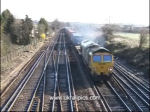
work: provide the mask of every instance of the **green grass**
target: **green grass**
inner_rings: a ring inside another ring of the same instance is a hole
[[[139,44],[140,34],[138,33],[129,33],[117,32],[119,33],[114,33],[115,42],[116,41],[120,41],[118,42],[123,43],[127,45],[128,46],[134,48],[132,47],[137,47]],[[149,35],[147,35],[147,41],[144,46],[144,47],[149,48]]]
[[[120,33],[116,33],[113,35],[122,36],[120,37],[125,38],[135,40],[139,40],[139,38],[140,34],[134,33],[126,33],[118,32]]]

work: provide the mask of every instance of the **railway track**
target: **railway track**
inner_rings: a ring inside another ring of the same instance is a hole
[[[40,74],[34,75],[32,74],[37,71],[36,69],[38,65],[39,67],[40,63],[41,65],[44,64],[39,62],[42,61],[44,62],[43,58],[45,53],[42,53],[42,54],[37,62],[37,63],[30,71],[22,81],[19,86],[18,86],[16,90],[11,97],[7,102],[5,106],[2,109],[2,111],[8,110],[9,112],[9,110],[16,111],[14,110],[19,111],[23,110],[22,111],[26,110],[25,106],[29,105],[27,104],[27,100],[30,100],[32,93],[40,76]]]
[[[52,106],[51,110],[54,111],[59,108],[59,110],[64,111],[76,111],[78,110],[76,100],[71,99],[76,96],[75,95],[75,94],[71,77],[71,72],[69,62],[70,64],[67,52],[65,39],[64,34],[65,33],[61,33],[60,36],[58,48],[58,52],[57,52],[55,57],[56,61],[54,61],[55,73],[55,80],[53,97],[54,99],[52,101]],[[56,98],[58,95],[59,99],[57,101]]]
[[[29,71],[25,76],[21,82],[18,82],[18,86],[17,86],[15,91],[11,92],[12,93],[11,97],[6,98],[7,100],[3,104],[0,111],[78,111],[78,104],[76,100],[76,96],[72,76],[69,53],[67,42],[65,38],[64,32],[60,31],[58,36],[54,42],[41,52],[41,55],[37,59]],[[106,111],[147,111],[150,109],[149,102],[150,101],[149,94],[150,93],[149,88],[149,83],[146,81],[135,76],[124,67],[116,63],[112,79],[108,81],[103,81],[103,83],[97,83],[91,80],[91,77],[88,78],[92,86],[95,96],[99,96],[101,98],[97,102],[95,101],[96,106],[99,106],[99,109]],[[89,74],[88,70],[86,73]],[[6,89],[7,90],[10,88]]]
[[[124,92],[127,97],[127,99],[131,100],[132,104],[132,107],[134,104],[135,108],[131,110],[136,111],[148,111],[149,109],[149,105],[147,101],[136,91],[128,84],[126,84],[124,80],[120,78],[116,75],[117,73],[114,75],[114,80],[116,80],[119,84],[121,88],[122,88]]]
[[[46,81],[45,77],[46,73],[45,71],[46,71],[49,60],[52,56],[52,53],[54,49],[54,44],[52,48],[52,49],[49,55],[48,61],[47,62],[45,58],[45,63],[46,63],[44,67],[44,69],[41,76],[36,88],[35,89],[35,90],[32,97],[31,101],[28,107],[27,111],[43,111],[43,106],[44,98],[45,84],[45,79]],[[46,56],[45,57],[46,59]]]
[[[149,99],[149,94],[150,92],[147,85],[146,85],[144,81],[141,82],[141,79],[137,78],[137,77],[132,75],[127,71],[123,68],[116,64],[115,67],[115,69],[113,75],[114,80],[118,82],[118,84],[122,87],[128,98],[130,98],[132,100],[133,104],[135,104],[137,110],[144,111],[148,111],[149,107],[150,97]]]
[[[140,79],[132,74],[127,70],[123,67],[118,65],[115,65],[115,68],[112,80],[108,81],[104,81],[104,83],[102,84],[98,84],[93,81],[92,82],[94,83],[93,88],[97,95],[101,97],[102,101],[101,102],[103,106],[103,110],[106,111],[148,111],[149,109],[149,83],[146,81],[142,79]],[[89,68],[85,68],[83,69],[87,69]],[[116,69],[117,73],[115,71]],[[78,54],[77,52],[76,54]],[[90,79],[91,81],[91,78]]]
[[[149,82],[142,78],[137,77],[134,73],[134,72],[130,70],[126,67],[117,62],[115,64],[115,68],[124,73],[124,75],[125,73],[127,77],[128,77],[137,84],[141,85],[142,86],[148,90],[149,88],[150,90],[150,85],[149,87],[150,83]]]
[[[50,47],[49,46],[45,49],[47,50],[44,50],[36,61],[28,72],[18,85],[16,89],[9,98],[4,104],[1,108],[2,111],[25,111],[29,110],[30,105],[32,101],[32,97],[36,94],[34,94],[38,87],[40,83],[39,82],[41,81],[43,72],[44,72],[47,65],[46,61],[47,57],[46,57],[49,52]]]
[[[43,70],[42,74],[39,79],[38,83],[37,83],[34,91],[26,109],[28,111],[78,111],[77,103],[75,99],[73,101],[72,97],[75,97],[75,93],[74,89],[71,75],[71,71],[70,67],[69,60],[65,44],[66,44],[63,35],[64,34],[60,32],[57,40],[53,46],[53,47],[49,56],[48,61],[44,61],[46,62],[46,64]],[[63,73],[60,71],[64,70],[64,72]],[[66,88],[63,87],[65,84]],[[70,98],[71,99],[66,99],[66,98]],[[62,69],[62,65],[64,66]]]
[[[116,92],[115,88],[112,87],[110,83],[106,83],[102,85],[101,86],[96,84],[94,87],[94,88],[97,92],[100,97],[101,97],[103,105],[104,111],[128,111],[126,110],[130,111],[130,110],[127,106],[125,102],[121,97],[119,93]]]
[[[43,110],[44,104],[44,99],[46,84],[45,85],[46,81],[46,70],[49,62],[52,57],[55,45],[57,41],[55,41],[51,47],[52,47],[51,50],[51,52],[49,54],[45,55],[45,59],[46,57],[45,61],[45,65],[41,76],[36,88],[35,89],[35,90],[32,97],[31,101],[28,107],[27,111],[43,111],[44,109]]]
[[[102,85],[95,85],[95,87],[94,87],[98,93],[101,97],[103,101],[103,105],[104,105],[106,111],[145,111],[149,111],[149,99],[145,99],[147,98],[142,94],[141,95],[141,91],[135,91],[134,87],[131,86],[130,83],[127,82],[122,78],[119,76],[121,75],[115,72],[113,75],[112,80],[108,81],[107,81]]]
[[[14,78],[1,92],[1,108],[4,106],[10,97],[14,92],[17,87],[20,83],[23,78],[25,78],[25,77],[28,73],[31,67],[32,70],[36,65],[38,60],[39,60],[40,56],[40,54],[41,54],[45,51],[46,47],[47,46],[43,46],[29,61],[24,65],[18,73],[16,77],[14,77]]]
[[[149,95],[149,90],[147,85],[147,82],[144,82],[139,79],[135,76],[134,77],[128,74],[128,71],[124,70],[125,69],[119,66],[120,65],[115,65],[115,70],[113,71],[113,75],[112,79],[108,81],[104,81],[104,84],[100,85],[100,84],[93,86],[101,97],[103,101],[103,105],[104,105],[106,111],[141,111],[145,112],[149,111],[150,108],[149,103],[150,102]]]

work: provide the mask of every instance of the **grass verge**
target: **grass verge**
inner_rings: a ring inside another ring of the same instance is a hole
[[[124,39],[120,38],[117,36],[112,36],[114,37],[110,40],[112,41],[106,42],[106,46],[105,47],[110,50],[113,54],[123,59],[132,66],[133,66],[139,70],[143,71],[145,74],[149,74],[149,47],[147,47],[140,49],[139,48],[137,45],[139,43],[137,43],[133,40],[134,41],[130,40],[127,40],[130,42],[125,41]]]

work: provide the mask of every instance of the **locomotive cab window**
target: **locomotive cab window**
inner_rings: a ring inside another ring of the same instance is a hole
[[[93,56],[93,62],[101,62],[101,56],[97,55]]]
[[[112,55],[104,55],[103,57],[103,61],[106,62],[112,62]]]

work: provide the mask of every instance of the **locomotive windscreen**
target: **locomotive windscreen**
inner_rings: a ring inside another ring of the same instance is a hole
[[[103,57],[103,61],[106,62],[112,62],[112,55],[104,55]]]
[[[101,62],[101,56],[97,55],[93,56],[93,62]]]

